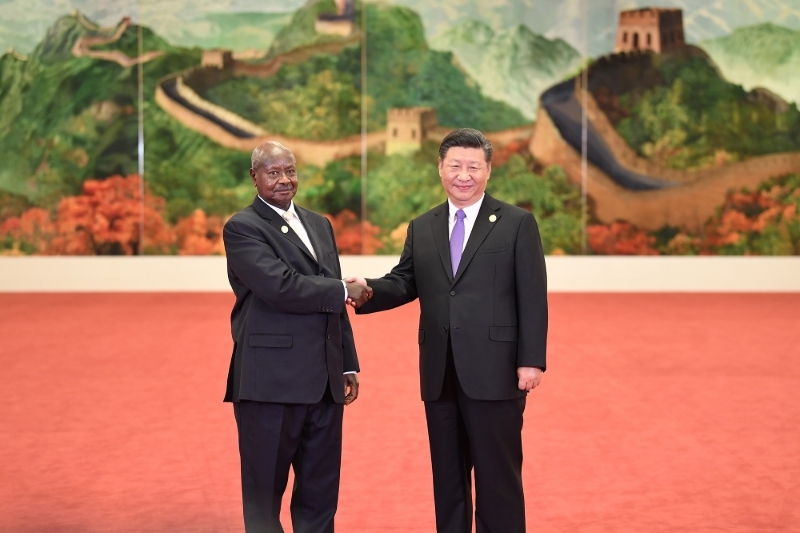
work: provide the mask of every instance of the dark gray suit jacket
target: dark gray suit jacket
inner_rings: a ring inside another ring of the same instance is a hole
[[[452,343],[453,357],[460,384],[468,397],[480,400],[500,400],[516,398],[526,395],[517,386],[516,368],[520,366],[546,368],[546,343],[548,316],[545,263],[537,224],[531,213],[486,195],[463,253],[458,272],[453,276],[450,257],[447,201],[415,219],[409,224],[406,242],[398,265],[384,278],[367,280],[375,295],[356,312],[369,313],[390,309],[407,303],[419,297],[421,310],[418,338],[420,350],[420,372],[422,399],[428,401],[439,397],[445,370],[448,337]]]
[[[252,204],[233,216],[224,226],[223,236],[227,258],[229,280],[236,297],[231,317],[233,344],[225,401],[247,400],[284,403],[315,403],[320,401],[329,381],[332,396],[337,403],[344,403],[344,372],[359,370],[353,337],[346,307],[339,260],[332,227],[327,218],[295,205],[296,210],[307,232],[319,262],[315,261],[299,237],[272,208],[257,197]]]

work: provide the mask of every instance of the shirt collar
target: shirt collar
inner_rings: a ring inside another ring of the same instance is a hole
[[[292,213],[295,217],[299,218],[292,200],[290,201],[290,205],[288,210],[284,210],[271,204],[267,202],[259,195],[257,195],[259,199],[278,213],[282,218],[287,211]]]
[[[468,207],[462,208],[465,213],[467,219],[473,221],[477,219],[477,216],[485,196],[485,193],[481,195],[478,201]],[[448,197],[449,213],[450,220],[453,220],[459,208],[454,205]]]

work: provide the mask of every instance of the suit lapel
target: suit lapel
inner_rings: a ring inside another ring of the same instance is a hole
[[[448,223],[449,213],[448,202],[438,207],[434,213],[434,217],[431,224],[434,238],[443,266],[451,283],[453,282],[453,278],[449,242],[449,228]]]
[[[322,257],[321,245],[318,237],[316,225],[308,214],[308,211],[295,205],[295,209],[299,216],[304,227],[305,228],[314,251],[318,259]],[[321,270],[321,267],[322,260],[317,260]],[[309,253],[308,255],[313,259],[313,256]],[[305,245],[303,245],[304,252],[306,249]]]
[[[266,205],[257,195],[252,205],[259,214],[269,222],[269,224],[282,234],[282,236],[294,244],[308,256],[313,261],[315,260],[298,235],[278,213],[268,205]],[[314,240],[316,237],[307,222],[308,216],[301,219],[313,245],[318,252],[318,245]],[[296,210],[299,214],[300,210],[295,206]]]
[[[495,226],[501,217],[499,211],[500,205],[495,199],[485,194],[484,198],[460,261],[453,283],[456,283],[461,277],[480,246]],[[490,221],[490,215],[495,215],[495,221]]]

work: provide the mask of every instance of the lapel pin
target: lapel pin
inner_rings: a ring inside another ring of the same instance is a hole
[[[489,221],[493,223],[494,222],[497,220],[497,216],[494,214],[493,214],[489,216]]]
[[[284,225],[284,226],[281,227],[282,234],[283,233],[285,234],[288,233],[289,229],[288,227]]]

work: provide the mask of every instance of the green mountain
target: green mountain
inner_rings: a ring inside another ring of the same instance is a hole
[[[483,94],[502,101],[518,109],[529,119],[535,119],[540,94],[545,90],[575,70],[581,61],[578,52],[561,39],[550,40],[533,32],[522,24],[496,34],[487,24],[476,21],[465,21],[444,32],[431,40],[431,46],[439,50],[451,51],[465,71],[480,85]]]
[[[299,47],[341,39],[341,37],[332,35],[318,34],[315,29],[315,22],[318,16],[325,13],[336,13],[336,6],[333,0],[310,0],[305,6],[292,14],[291,19],[277,34],[269,50],[270,57]]]
[[[112,61],[72,56],[71,49],[78,38],[94,34],[74,16],[65,16],[57,20],[27,59],[21,60],[11,52],[0,57],[0,162],[0,214],[9,217],[32,205],[56,210],[62,197],[78,194],[85,180],[105,178],[117,174],[127,175],[138,173],[138,66],[124,68]],[[184,127],[163,111],[154,101],[155,84],[160,77],[200,64],[201,50],[173,47],[142,26],[144,50],[160,49],[164,54],[144,64],[144,83],[145,179],[149,189],[166,200],[169,217],[185,216],[199,206],[209,213],[228,214],[240,207],[240,202],[231,191],[247,178],[248,155],[221,147],[203,136]],[[119,40],[100,47],[136,55],[139,27],[131,25]]]
[[[369,132],[385,128],[387,110],[396,107],[429,106],[435,108],[440,125],[456,127],[467,126],[494,131],[523,124],[528,121],[518,111],[507,104],[482,95],[475,82],[456,67],[451,53],[432,50],[428,47],[420,18],[413,10],[383,4],[367,4],[367,63],[366,67],[368,107],[367,125]],[[262,125],[266,130],[290,136],[319,140],[330,140],[359,133],[362,91],[361,68],[361,45],[355,43],[346,47],[339,54],[317,53],[302,63],[284,65],[275,75],[268,78],[233,78],[209,89],[204,95],[208,100]],[[313,34],[313,20],[330,0],[308,4],[296,13],[290,26],[297,29],[296,33],[277,38],[270,54],[289,51],[298,47],[325,43]],[[361,4],[355,16],[360,17]]]
[[[755,87],[765,87],[789,101],[800,103],[800,31],[798,31],[768,23],[736,29],[731,35],[704,41],[699,44],[713,59],[727,79],[748,89]]]
[[[50,204],[63,194],[77,191],[85,178],[101,175],[136,172],[137,123],[135,109],[137,86],[135,72],[113,63],[73,57],[70,51],[78,38],[92,34],[73,15],[58,19],[25,62],[9,54],[4,55],[0,61],[0,159],[4,162],[0,170],[0,190],[24,196],[37,205]],[[135,27],[127,30],[136,34]]]
[[[368,125],[371,130],[385,124],[386,110],[392,107],[429,106],[436,108],[439,124],[451,127],[472,127],[488,131],[494,131],[524,124],[526,120],[517,108],[501,101],[494,93],[482,93],[475,79],[458,69],[453,53],[430,49],[425,38],[422,21],[417,13],[409,9],[371,2],[367,7],[367,92],[374,103],[369,110]]]
[[[800,150],[800,113],[796,105],[777,100],[766,91],[747,91],[740,85],[729,82],[720,75],[715,64],[697,47],[685,47],[682,52],[666,55],[651,54],[616,57],[613,61],[599,60],[590,66],[589,86],[596,100],[627,144],[638,152],[640,156],[675,169],[705,168],[762,155]]]

